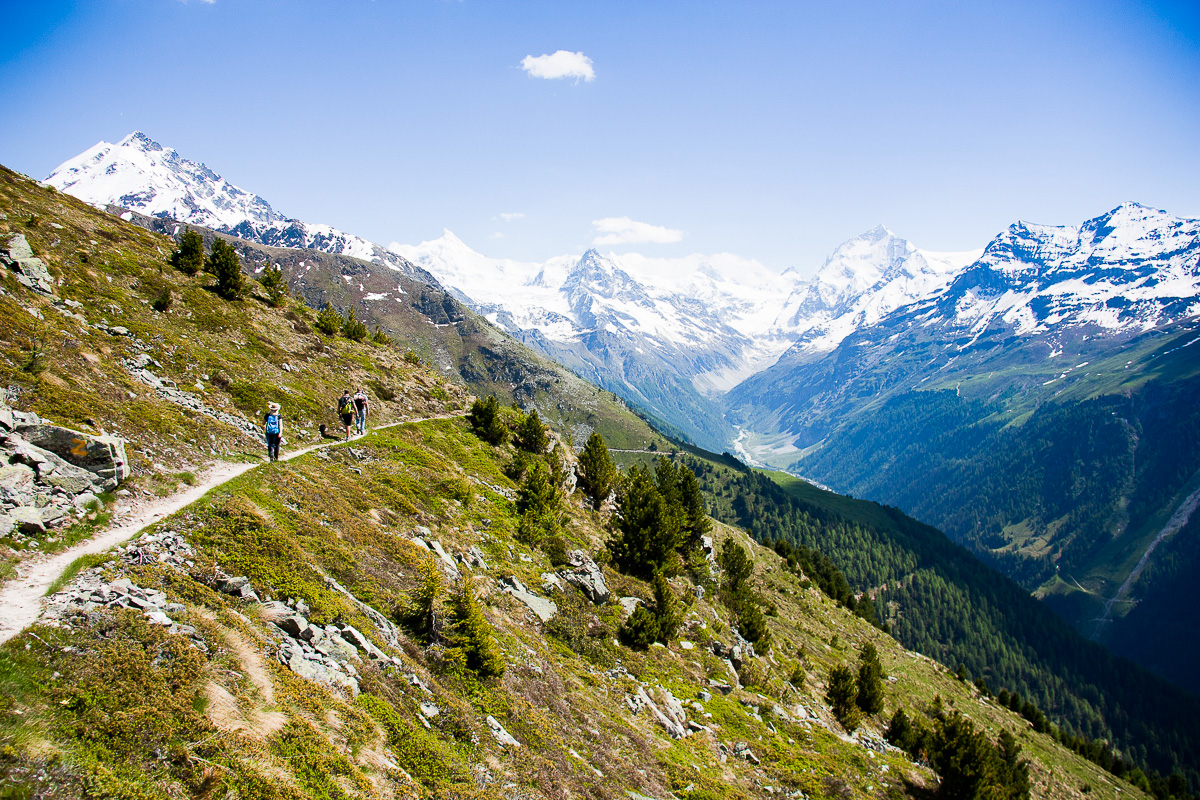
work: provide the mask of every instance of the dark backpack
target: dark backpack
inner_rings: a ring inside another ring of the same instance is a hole
[[[349,414],[353,413],[353,399],[349,396],[344,396],[339,399],[338,412],[340,414]]]

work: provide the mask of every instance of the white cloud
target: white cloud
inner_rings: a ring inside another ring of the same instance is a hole
[[[501,232],[497,231],[490,234],[489,238],[494,239],[503,239],[505,235]]]
[[[628,217],[611,217],[592,221],[597,236],[593,239],[593,244],[604,245],[642,243],[666,244],[682,241],[683,231],[633,220]]]
[[[529,76],[546,79],[574,78],[590,82],[595,78],[592,60],[580,52],[573,52],[559,50],[552,54],[537,56],[528,55],[521,61],[521,67]]]
[[[510,212],[508,213],[501,213],[497,215],[499,219],[505,222],[509,222],[524,218],[526,215],[522,212]]]

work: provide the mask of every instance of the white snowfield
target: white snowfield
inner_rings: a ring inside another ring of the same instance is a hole
[[[172,217],[269,244],[353,255],[410,275],[416,263],[497,325],[547,349],[586,350],[607,364],[618,347],[621,361],[642,358],[673,370],[704,394],[720,394],[773,364],[789,349],[815,359],[834,350],[848,336],[902,311],[925,328],[949,327],[978,336],[994,325],[1005,325],[1019,335],[1038,335],[1073,326],[1092,326],[1099,332],[1129,332],[1200,313],[1200,223],[1130,202],[1077,227],[1015,223],[981,250],[959,253],[925,252],[880,225],[840,245],[809,279],[791,269],[778,273],[753,260],[731,253],[664,258],[590,251],[530,263],[489,257],[471,249],[447,229],[437,240],[385,248],[330,227],[286,219],[260,197],[240,188],[137,131],[116,144],[100,143],[54,170],[46,182],[91,203],[121,205],[149,215]]]

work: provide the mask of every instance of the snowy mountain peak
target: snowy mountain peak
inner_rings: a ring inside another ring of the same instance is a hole
[[[308,248],[365,259],[423,280],[432,279],[426,274],[419,274],[410,263],[370,242],[324,225],[301,222],[277,213],[262,197],[241,189],[215,173],[204,164],[183,158],[174,149],[165,147],[141,131],[134,131],[115,144],[102,141],[56,168],[45,181],[64,192],[98,206],[117,205],[152,217],[171,218],[189,224],[202,226],[271,246]]]
[[[220,229],[231,229],[243,222],[266,224],[284,221],[284,217],[273,210],[263,198],[234,186],[201,163],[182,158],[175,150],[164,147],[140,131],[134,131],[116,144],[102,142],[56,168],[45,181],[60,190],[97,205],[115,204],[157,217],[171,217],[184,222]]]

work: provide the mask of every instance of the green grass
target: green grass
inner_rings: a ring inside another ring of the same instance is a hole
[[[61,575],[52,582],[43,596],[50,596],[60,591],[72,581],[79,572],[110,562],[113,557],[108,553],[84,554],[71,562],[64,570]]]

